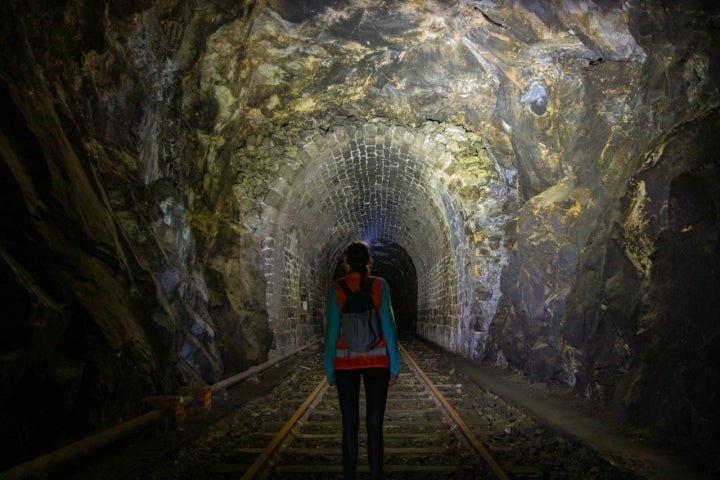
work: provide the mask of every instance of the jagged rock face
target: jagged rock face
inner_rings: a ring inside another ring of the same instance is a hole
[[[523,370],[532,380],[564,384],[610,408],[624,408],[633,421],[706,443],[717,429],[718,415],[710,400],[717,394],[718,167],[716,158],[718,7],[690,1],[662,7],[653,2],[387,2],[325,1],[209,2],[32,2],[31,8],[14,0],[1,4],[2,135],[0,142],[4,227],[0,243],[3,297],[11,312],[2,328],[2,424],[12,426],[17,442],[5,449],[2,464],[15,462],[29,444],[31,454],[131,415],[142,395],[174,392],[179,384],[211,382],[322,337],[324,296],[346,242],[361,237],[377,249],[376,272],[391,280],[400,325],[468,357]]]

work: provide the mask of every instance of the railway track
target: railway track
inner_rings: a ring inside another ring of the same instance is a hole
[[[386,472],[396,478],[492,478],[508,479],[499,466],[404,348],[402,348],[403,358],[413,373],[404,375],[389,391],[384,432],[385,441]],[[341,462],[341,423],[336,390],[327,387],[322,376],[318,385],[245,473],[242,479],[267,478],[289,479],[302,478],[335,478],[342,473]],[[361,453],[358,468],[360,473],[367,473],[367,458]],[[245,452],[256,453],[252,447]],[[365,444],[361,439],[361,452]],[[361,401],[361,413],[365,403]]]
[[[94,467],[49,477],[64,480],[124,479],[128,480],[269,479],[337,479],[342,477],[341,458],[341,422],[336,390],[325,383],[322,365],[322,345],[316,345],[273,368],[277,374],[270,372],[228,391],[227,398],[214,400],[212,420],[190,422],[179,432],[165,431],[146,445],[138,443],[133,453],[125,453],[121,446],[105,455],[106,460],[97,459]],[[576,440],[568,439],[470,381],[445,353],[417,339],[400,338],[403,352],[400,378],[389,390],[384,427],[385,469],[389,479],[452,479],[456,480],[495,479],[625,479],[636,478],[610,464]],[[361,478],[367,473],[364,432],[364,395],[361,391],[361,421],[358,469]],[[233,403],[235,393],[248,391],[256,385],[262,387],[254,397]]]
[[[225,421],[215,425],[202,441],[180,453],[174,466],[166,465],[144,472],[144,478],[167,478],[168,468],[185,472],[186,477],[176,471],[172,478],[311,479],[335,479],[341,477],[341,422],[336,390],[326,386],[322,366],[322,354],[319,346],[315,355],[309,355],[296,368],[291,379],[281,384],[268,395],[245,405]],[[389,390],[384,428],[385,446],[385,470],[391,479],[482,479],[509,478],[501,466],[473,432],[479,422],[476,417],[465,423],[452,402],[463,402],[462,388],[452,371],[442,372],[430,350],[419,342],[403,342],[402,372],[398,380]],[[361,475],[367,472],[363,426],[364,396],[361,390],[361,426],[358,468]],[[414,360],[415,356],[422,359],[423,367]],[[536,473],[536,469],[527,467],[525,472]]]

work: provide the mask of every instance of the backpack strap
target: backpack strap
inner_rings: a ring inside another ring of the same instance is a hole
[[[368,276],[365,280],[365,282],[360,284],[360,290],[372,293],[372,287],[376,278]]]
[[[372,286],[374,282],[374,277],[367,277],[365,282],[360,284],[360,291],[364,291],[372,293]],[[346,295],[347,297],[353,292],[344,280],[340,278],[337,282],[341,287]]]
[[[347,284],[343,279],[340,279],[337,283],[340,285],[344,292],[346,296],[346,297],[351,295],[353,293],[352,291]]]

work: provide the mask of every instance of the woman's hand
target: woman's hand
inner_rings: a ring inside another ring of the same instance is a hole
[[[398,377],[398,375],[396,374],[391,374],[389,380],[388,386],[389,386],[393,385],[396,381]]]

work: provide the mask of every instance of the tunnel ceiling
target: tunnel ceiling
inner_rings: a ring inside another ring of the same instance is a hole
[[[466,233],[493,245],[483,250],[490,263],[503,262],[497,246],[503,243],[503,225],[512,206],[506,186],[528,197],[560,182],[575,183],[575,164],[586,156],[581,128],[602,115],[591,115],[585,123],[567,121],[593,112],[592,102],[611,89],[618,100],[631,90],[621,74],[604,72],[607,59],[630,74],[647,56],[627,28],[628,11],[596,7],[592,14],[584,8],[526,10],[510,5],[428,2],[355,2],[299,4],[274,0],[256,12],[251,24],[243,17],[227,23],[212,33],[200,62],[198,99],[184,114],[196,113],[193,105],[216,104],[207,134],[198,139],[205,150],[236,151],[233,157],[242,178],[236,178],[233,187],[247,215],[243,222],[261,238],[273,237],[275,249],[284,250],[286,233],[298,233],[299,250],[335,261],[345,243],[355,237],[399,242],[408,251],[420,271],[444,261],[461,245],[467,248]],[[402,132],[413,137],[429,122],[459,126],[461,146],[450,135],[439,141],[441,152],[411,137],[404,146],[417,152],[409,163],[406,152],[395,152],[385,148],[386,129],[395,124],[410,128]],[[482,273],[488,296],[496,298],[499,268],[470,259]],[[310,163],[287,154],[307,148],[299,138],[288,140],[289,133],[298,130],[301,138],[313,143]],[[363,124],[348,119],[375,121],[379,142],[363,138]],[[274,277],[284,276],[282,251],[275,251]],[[593,188],[597,178],[586,178],[572,197],[587,197],[584,183]],[[257,182],[269,182],[270,197],[261,197]],[[594,78],[618,78],[616,84],[600,86]],[[608,117],[612,126],[625,121],[620,117]],[[467,298],[459,303],[461,310],[474,300]],[[463,274],[454,273],[451,282],[462,281]],[[466,132],[474,136],[469,149]],[[492,315],[492,300],[484,313]],[[252,152],[243,144],[250,137]],[[589,27],[575,32],[578,23]],[[309,129],[325,135],[308,135]]]
[[[709,425],[720,425],[713,402],[718,389],[684,389],[682,380],[703,386],[717,375],[718,319],[718,139],[720,6],[716,2],[584,1],[322,1],[156,1],[114,2],[0,1],[0,44],[2,199],[8,222],[0,238],[0,277],[11,312],[0,331],[2,378],[0,412],[23,412],[35,419],[22,392],[31,384],[58,409],[53,420],[33,419],[39,431],[76,423],[91,431],[124,416],[129,399],[175,391],[178,385],[207,383],[322,339],[325,294],[344,245],[358,236],[376,244],[383,271],[413,303],[403,305],[404,324],[423,337],[472,360],[515,369],[535,381],[565,385],[603,405],[624,409],[635,422],[672,431],[691,430],[701,445]]]
[[[442,211],[441,195],[447,195],[435,177],[427,154],[404,138],[405,129],[398,135],[393,135],[396,129],[380,124],[371,124],[346,136],[336,130],[329,145],[317,155],[317,159],[303,170],[302,179],[296,179],[283,195],[282,215],[278,220],[301,232],[308,249],[315,246],[317,255],[327,259],[326,271],[330,272],[347,243],[355,239],[361,239],[369,243],[392,242],[403,246],[424,270],[437,259],[437,251],[449,242],[446,216]]]
[[[454,293],[465,277],[458,266],[467,247],[466,235],[471,231],[476,242],[490,245],[480,259],[488,265],[487,274],[491,278],[484,288],[496,293],[504,251],[496,231],[511,215],[507,205],[515,203],[516,191],[511,179],[517,176],[500,166],[478,136],[460,126],[428,122],[416,130],[377,119],[365,122],[346,117],[326,131],[312,131],[308,140],[271,131],[265,147],[258,148],[256,139],[237,153],[238,158],[264,157],[258,150],[291,151],[288,142],[300,142],[292,167],[284,168],[263,200],[262,227],[256,232],[267,244],[266,274],[273,279],[282,277],[283,283],[269,282],[268,315],[281,321],[272,328],[282,331],[289,315],[288,304],[309,289],[311,298],[321,298],[347,242],[361,238],[372,245],[390,243],[398,244],[409,257],[414,273],[411,277],[417,283],[419,315],[444,323],[445,336],[452,337],[458,322],[448,320],[470,307],[459,303]],[[498,299],[491,294],[484,300],[489,304]]]

